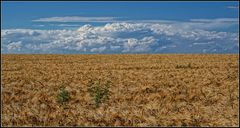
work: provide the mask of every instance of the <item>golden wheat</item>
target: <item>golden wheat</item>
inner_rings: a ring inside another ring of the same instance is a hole
[[[172,54],[154,55],[51,55],[7,55],[5,53],[2,57],[2,122],[3,126],[238,126],[238,108],[239,102],[238,83],[239,79],[238,74],[238,55],[196,55],[176,55]],[[110,80],[112,84],[110,88],[111,93],[108,100],[96,108],[88,92],[87,87],[90,80],[97,81],[95,80],[103,81]],[[64,105],[59,104],[56,100],[60,86],[65,86],[70,95],[70,100]]]

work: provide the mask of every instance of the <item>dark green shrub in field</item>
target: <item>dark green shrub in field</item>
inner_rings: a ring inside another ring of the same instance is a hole
[[[194,68],[190,65],[192,64],[190,63],[187,65],[177,65],[176,67],[177,69],[182,68]]]
[[[90,95],[92,98],[97,108],[98,106],[99,108],[99,105],[109,99],[110,92],[109,90],[111,83],[110,81],[106,81],[104,84],[100,84],[100,82],[98,81],[94,82],[91,80],[88,85],[88,91],[90,94]]]
[[[66,91],[64,87],[61,87],[57,96],[57,100],[59,104],[60,102],[62,104],[69,101],[70,97],[69,92],[67,90]]]

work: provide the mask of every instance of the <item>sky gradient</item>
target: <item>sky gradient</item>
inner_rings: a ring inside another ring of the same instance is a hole
[[[78,54],[101,53],[114,53],[118,54],[125,53],[238,53],[239,49],[239,29],[238,31],[239,23],[239,7],[238,2],[2,2],[2,24],[1,35],[2,45],[1,49],[2,53],[29,53]]]

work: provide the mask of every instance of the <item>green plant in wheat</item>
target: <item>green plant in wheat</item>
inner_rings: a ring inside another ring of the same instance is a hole
[[[57,96],[57,102],[63,104],[69,101],[70,97],[69,93],[66,89],[65,91],[65,87],[61,86],[63,87],[60,87],[59,92]]]
[[[89,91],[91,98],[92,96],[92,100],[94,101],[96,107],[99,107],[99,105],[109,99],[110,92],[109,90],[111,83],[110,81],[107,81],[102,84],[101,85],[99,80],[94,82],[94,81],[91,80],[88,85],[88,93]]]
[[[189,65],[178,65],[176,66],[177,70],[179,68],[192,68],[191,63],[187,64]]]

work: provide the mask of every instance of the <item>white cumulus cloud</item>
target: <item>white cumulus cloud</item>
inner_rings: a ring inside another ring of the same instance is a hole
[[[239,6],[227,6],[227,8],[232,9],[239,9]]]
[[[239,46],[238,33],[230,32],[209,31],[199,28],[189,28],[181,25],[157,23],[128,23],[123,22],[119,23],[110,23],[100,26],[84,25],[75,30],[69,30],[65,29],[61,30],[46,30],[24,29],[5,29],[1,30],[2,46],[3,52],[8,53],[16,52],[19,53],[201,53],[206,52],[233,53],[237,53]]]
[[[12,42],[7,45],[7,49],[11,51],[14,50],[20,51],[22,43],[21,41],[16,41],[18,42]]]
[[[53,17],[41,18],[33,20],[31,21],[38,22],[109,22],[114,21],[115,17],[88,17],[72,16],[67,16],[65,17]]]

